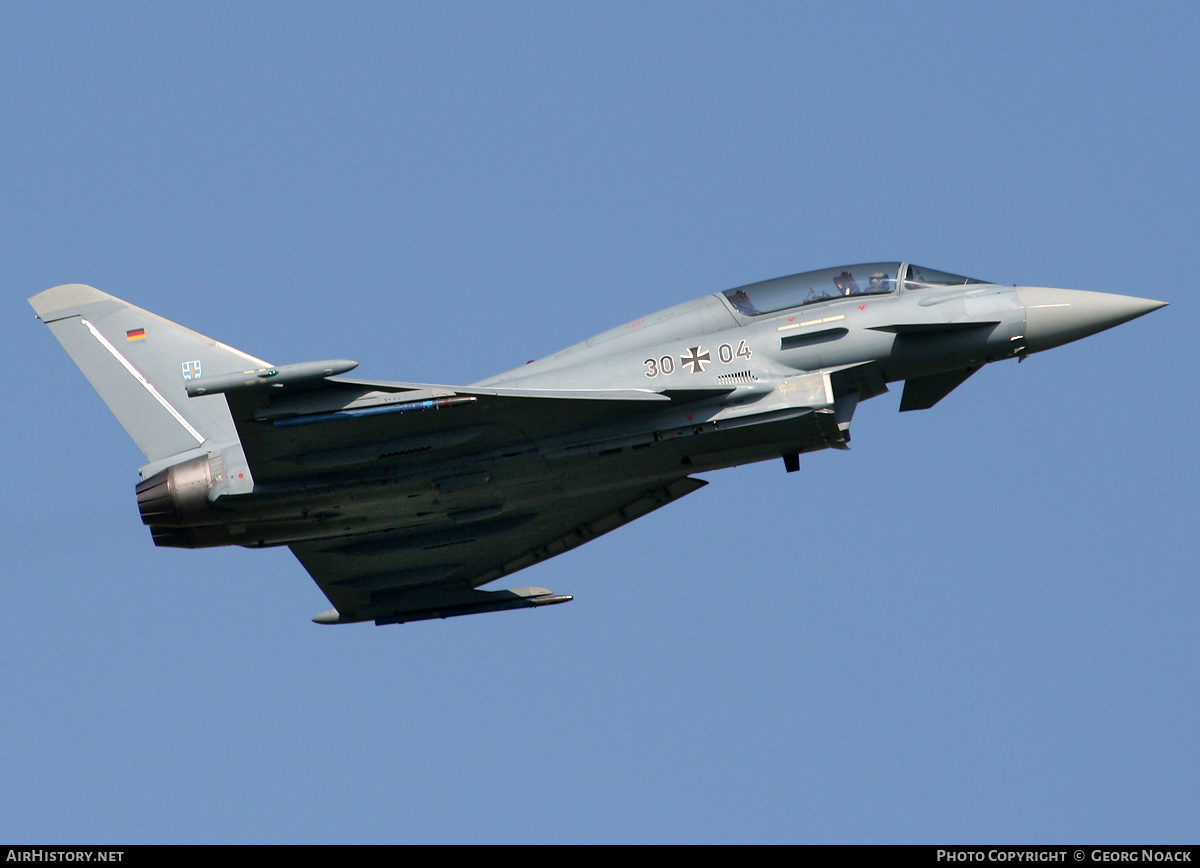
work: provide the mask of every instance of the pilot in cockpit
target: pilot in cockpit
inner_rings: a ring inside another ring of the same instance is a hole
[[[847,271],[843,271],[838,277],[834,278],[834,283],[838,291],[838,295],[845,296],[860,295],[861,291],[851,272]]]

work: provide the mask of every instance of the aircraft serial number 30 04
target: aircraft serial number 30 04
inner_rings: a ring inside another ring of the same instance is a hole
[[[984,364],[1049,349],[1143,315],[1166,303],[1121,295],[1040,287],[1002,286],[895,261],[834,268],[764,281],[700,298],[625,324],[536,362],[465,387],[361,380],[341,377],[357,365],[344,359],[274,366],[83,284],[58,286],[32,297],[31,303],[147,458],[135,495],[157,545],[190,548],[227,545],[290,547],[335,607],[313,619],[324,624],[366,621],[387,624],[565,602],[572,598],[535,587],[485,591],[479,587],[580,545],[704,486],[692,474],[781,456],[788,472],[799,468],[799,453],[846,446],[856,404],[887,391],[887,382],[905,381],[900,410],[928,409]]]

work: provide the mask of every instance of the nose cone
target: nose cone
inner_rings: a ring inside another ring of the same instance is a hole
[[[1026,313],[1025,346],[1027,352],[1037,352],[1068,343],[1113,327],[1165,306],[1167,302],[1122,295],[1087,291],[1039,287],[1018,287],[1016,291],[1019,302],[1024,306]]]

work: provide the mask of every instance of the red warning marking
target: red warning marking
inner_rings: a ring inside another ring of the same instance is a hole
[[[858,308],[861,312],[861,310],[865,310],[866,305],[864,304],[860,304],[859,306],[858,304]]]

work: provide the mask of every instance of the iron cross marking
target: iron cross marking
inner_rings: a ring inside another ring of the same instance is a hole
[[[704,363],[711,363],[711,357],[708,352],[700,353],[701,347],[698,346],[689,348],[690,357],[680,356],[682,364],[691,366],[691,373],[695,373],[704,372]]]

